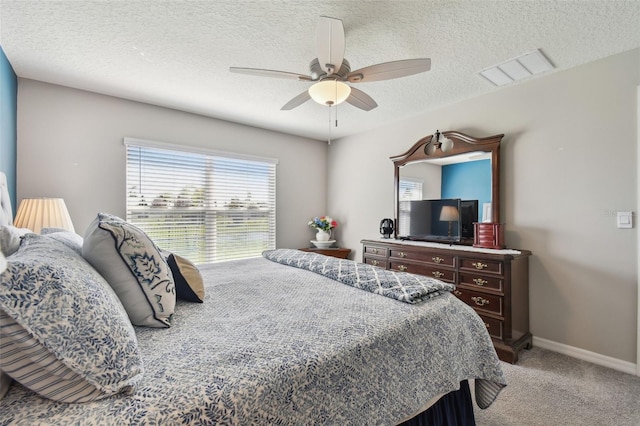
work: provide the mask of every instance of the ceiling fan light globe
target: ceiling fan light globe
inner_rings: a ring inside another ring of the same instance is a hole
[[[308,89],[308,93],[314,101],[322,105],[328,105],[330,106],[339,104],[345,101],[349,96],[351,92],[351,87],[342,82],[335,80],[324,80],[313,85]]]

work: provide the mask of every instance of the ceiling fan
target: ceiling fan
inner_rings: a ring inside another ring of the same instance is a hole
[[[350,104],[365,111],[369,111],[377,107],[377,103],[368,95],[362,91],[345,83],[362,83],[392,79],[429,71],[431,66],[431,60],[427,58],[400,60],[377,64],[351,71],[350,64],[344,57],[345,45],[344,28],[341,20],[328,17],[320,17],[317,28],[316,37],[317,57],[310,62],[310,75],[281,71],[252,68],[230,67],[230,72],[261,76],[281,78],[303,81],[317,82],[307,90],[298,95],[285,104],[281,109],[290,110],[299,106],[311,99],[321,104],[331,106],[345,101]]]

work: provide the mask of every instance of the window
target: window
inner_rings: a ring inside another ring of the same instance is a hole
[[[275,176],[276,160],[200,150],[187,151],[188,148],[135,139],[125,138],[127,184],[126,219],[146,232],[159,247],[187,258],[196,263],[206,263],[260,256],[262,251],[275,248]]]
[[[400,178],[399,185],[399,201],[421,200],[423,196],[422,192],[423,184],[423,180],[414,178],[404,177]]]
[[[409,225],[409,203],[404,202],[402,201],[422,200],[423,196],[423,180],[415,178],[405,177],[401,177],[399,183],[399,210],[398,227],[397,231],[399,235],[408,235],[409,231],[408,227]]]

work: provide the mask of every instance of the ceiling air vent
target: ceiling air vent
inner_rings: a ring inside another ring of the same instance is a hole
[[[481,70],[479,74],[490,82],[497,86],[503,86],[553,69],[554,67],[550,62],[543,54],[540,50],[535,50],[503,63]]]

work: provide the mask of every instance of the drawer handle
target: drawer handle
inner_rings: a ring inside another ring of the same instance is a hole
[[[486,323],[485,324],[486,328],[489,329],[490,329],[490,324]]]
[[[374,266],[378,266],[379,265],[379,261],[377,260],[371,260],[371,264]]]
[[[444,260],[444,259],[438,256],[436,256],[432,258],[433,262],[437,263],[438,264],[443,262]]]
[[[403,272],[407,270],[407,267],[404,265],[399,265],[397,269],[398,269],[398,270]]]
[[[472,280],[474,283],[480,286],[482,286],[488,283],[488,281],[481,278],[476,278]]]
[[[445,274],[439,271],[433,271],[432,274],[435,278],[440,278],[444,276]]]
[[[453,294],[454,293],[457,297],[458,296],[462,295],[462,292],[458,290],[454,290]]]
[[[407,256],[406,253],[402,252],[400,252],[398,253],[399,257],[404,258]]]
[[[488,305],[490,301],[481,297],[477,296],[478,297],[473,297],[470,299],[474,301],[476,305],[481,306]]]
[[[378,249],[376,248],[371,248],[370,250],[373,254],[377,254],[378,253]]]
[[[488,265],[480,262],[473,262],[472,264],[476,269],[481,270],[485,268],[487,268]]]

